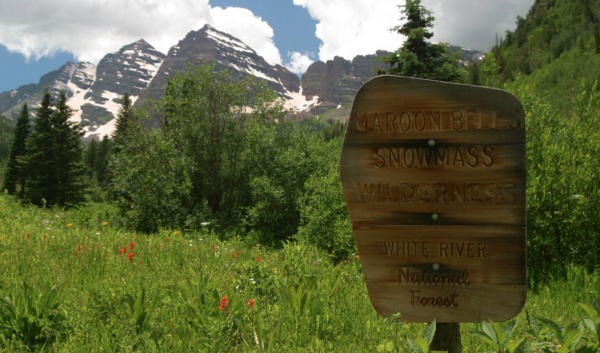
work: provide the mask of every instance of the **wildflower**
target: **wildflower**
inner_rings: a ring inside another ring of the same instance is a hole
[[[234,258],[235,256],[235,255],[233,252],[231,255],[232,260]]]
[[[257,262],[260,262],[260,257],[258,257],[257,260]]]
[[[166,241],[169,242],[170,240],[169,236],[168,238],[167,236]]]
[[[81,245],[78,245],[77,247],[78,251],[81,251]]]
[[[156,246],[159,250],[160,249],[161,243],[158,243],[158,245]]]
[[[136,237],[135,235],[134,240],[137,240],[137,236]]]
[[[173,235],[177,235],[178,233],[178,231],[174,231],[173,234]]]
[[[84,251],[87,253],[88,252],[87,245],[84,245]]]
[[[360,258],[360,256],[358,255],[356,255],[356,258]]]
[[[64,227],[68,227],[67,228],[72,226],[72,224],[68,223],[70,224],[68,224]]]
[[[79,253],[80,252],[76,251],[75,252],[76,257],[79,257]]]
[[[108,224],[108,222],[102,222],[102,226],[104,226]]]
[[[223,296],[222,298],[219,306],[218,309],[223,310],[228,307],[228,301],[226,296]]]
[[[106,255],[104,252],[102,255],[103,260],[104,259]]]
[[[122,250],[123,250],[123,253],[127,252],[127,248],[125,245]]]
[[[129,253],[128,256],[129,261],[133,261],[134,255],[133,253]]]
[[[131,242],[130,245],[130,249],[133,250],[135,246],[134,242]]]
[[[26,237],[27,235],[27,238],[30,238],[31,234],[28,230]]]
[[[251,298],[250,297],[248,304],[250,309],[252,309],[255,304],[255,301]]]
[[[240,256],[240,252],[239,249],[236,253],[238,257]]]
[[[212,249],[214,252],[215,248],[215,244],[212,244]]]
[[[47,234],[44,233],[43,236],[45,242],[47,235]]]

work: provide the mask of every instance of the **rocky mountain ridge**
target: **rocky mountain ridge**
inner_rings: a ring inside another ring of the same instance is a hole
[[[0,93],[0,113],[14,121],[23,102],[27,101],[30,108],[35,108],[40,102],[43,89],[47,87],[52,94],[57,95],[61,89],[67,91],[68,103],[76,112],[71,120],[84,123],[87,138],[101,138],[112,133],[115,127],[116,117],[123,94],[128,91],[133,102],[138,106],[148,99],[160,99],[164,94],[169,77],[185,70],[187,64],[204,60],[214,62],[217,70],[230,70],[232,74],[241,78],[252,75],[264,80],[282,97],[287,100],[287,107],[293,110],[291,118],[296,119],[311,116],[346,119],[356,92],[368,80],[374,77],[373,68],[382,66],[382,62],[376,62],[376,58],[389,54],[382,50],[373,55],[359,55],[350,61],[340,57],[324,62],[317,61],[311,64],[301,79],[283,66],[269,64],[251,48],[240,40],[209,25],[205,26],[199,30],[190,32],[164,55],[142,39],[123,47],[117,52],[108,54],[96,65],[86,62],[75,63],[69,62],[60,68],[43,76],[38,83],[22,86],[15,90]],[[451,52],[459,50],[463,52],[463,61],[481,61],[484,53],[450,45]]]

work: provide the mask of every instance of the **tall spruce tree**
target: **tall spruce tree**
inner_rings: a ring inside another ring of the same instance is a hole
[[[81,124],[70,122],[69,119],[73,112],[66,104],[66,94],[62,91],[56,105],[56,109],[52,109],[51,95],[45,88],[40,106],[37,110],[34,127],[26,143],[26,154],[23,160],[27,174],[26,198],[34,204],[51,206],[53,205],[64,206],[76,204],[84,201],[83,193],[86,186],[82,179],[85,169],[81,159],[82,151],[81,138],[83,134],[83,128]]]
[[[467,75],[466,71],[458,66],[460,52],[448,54],[447,43],[433,44],[426,40],[433,38],[433,33],[427,30],[433,27],[434,18],[431,11],[422,6],[420,0],[406,0],[405,5],[398,5],[403,15],[400,20],[408,20],[402,25],[391,28],[390,31],[396,32],[407,37],[402,47],[386,56],[378,59],[390,67],[383,69],[376,68],[374,71],[379,74],[390,74],[452,82],[464,82]]]
[[[84,194],[87,187],[84,177],[86,170],[83,160],[83,148],[81,139],[84,134],[82,124],[69,121],[74,111],[66,104],[67,98],[65,92],[61,90],[52,119],[52,123],[55,136],[55,140],[57,173],[56,196],[55,203],[60,206],[64,206],[78,204],[85,201]]]
[[[55,163],[55,138],[52,127],[52,116],[53,112],[51,98],[51,96],[46,87],[43,92],[41,104],[37,109],[33,128],[26,142],[26,153],[22,160],[27,177],[26,178],[27,187],[25,191],[25,198],[32,203],[40,206],[55,198],[56,175],[55,170],[57,166]]]
[[[98,150],[98,143],[96,139],[92,139],[88,145],[85,150],[85,163],[88,170],[89,176],[91,178],[93,178],[94,172],[95,174],[96,161]]]
[[[105,135],[99,145],[96,157],[95,164],[96,162],[95,168],[98,184],[104,189],[108,189],[111,182],[111,179],[109,171],[109,163],[111,152],[111,145],[110,141],[106,135]]]
[[[15,194],[18,184],[20,187],[19,196],[23,198],[25,190],[25,180],[26,172],[23,163],[19,159],[25,155],[26,151],[26,141],[31,131],[29,116],[29,111],[27,107],[27,103],[24,103],[17,119],[14,136],[11,145],[9,158],[7,162],[3,181],[2,190],[6,190],[11,194]]]
[[[112,135],[114,142],[115,152],[118,153],[126,141],[128,129],[132,126],[134,117],[132,107],[132,103],[130,98],[128,92],[125,92],[117,115],[116,128]]]

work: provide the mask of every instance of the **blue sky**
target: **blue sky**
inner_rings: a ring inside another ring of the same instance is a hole
[[[403,0],[172,0],[131,0],[123,2],[116,0],[51,0],[37,1],[3,0],[0,4],[0,92],[7,91],[29,83],[37,83],[42,75],[58,68],[68,61],[89,61],[96,64],[104,55],[142,38],[164,53],[192,30],[197,30],[207,23],[242,40],[253,48],[271,64],[282,64],[300,76],[312,61],[332,59],[336,54],[350,60],[357,55],[373,54],[378,49],[393,50],[402,45],[403,38],[388,31],[390,27],[398,25],[400,14],[397,7]],[[516,15],[525,16],[535,0],[422,0],[423,5],[435,13],[434,40],[486,51],[490,48],[496,33],[501,35],[507,30],[514,30]]]

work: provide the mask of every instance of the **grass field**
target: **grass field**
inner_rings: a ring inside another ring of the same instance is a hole
[[[289,242],[282,250],[263,249],[260,245],[245,244],[243,237],[231,236],[229,241],[220,241],[208,231],[189,233],[169,229],[152,235],[134,233],[118,228],[116,218],[107,206],[95,205],[72,211],[42,209],[21,206],[9,196],[0,196],[0,297],[1,350],[9,352],[249,352],[410,352],[413,345],[407,340],[421,337],[426,324],[401,324],[379,317],[371,307],[358,256],[334,266],[325,254],[307,246]],[[557,279],[544,285],[532,283],[527,302],[512,336],[506,340],[513,350],[524,336],[530,348],[540,344],[540,352],[598,352],[598,335],[592,331],[599,323],[591,306],[600,295],[600,283],[598,272],[590,274],[574,266],[568,270],[568,279]],[[476,330],[489,333],[489,325],[461,324],[464,352],[499,351],[479,336],[466,332]],[[576,303],[587,303],[588,313]]]

